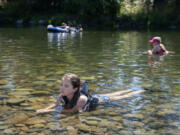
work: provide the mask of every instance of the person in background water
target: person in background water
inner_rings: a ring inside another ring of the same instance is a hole
[[[161,37],[154,37],[150,40],[148,41],[153,45],[153,49],[152,50],[148,50],[148,55],[149,53],[148,58],[148,65],[151,66],[157,66],[161,63],[160,62],[164,61],[164,56],[165,56],[170,53],[174,53],[172,52],[167,51],[165,47],[161,42]]]
[[[69,30],[69,27],[66,23],[62,22],[60,27],[59,25],[58,27]]]
[[[148,54],[151,55],[158,55],[162,56],[163,55],[167,55],[168,53],[168,52],[165,47],[161,42],[161,37],[154,37],[150,40],[148,41],[153,45],[153,49],[152,50],[148,50]]]
[[[43,109],[40,109],[35,112],[40,113],[54,112],[63,113],[74,113],[79,112],[90,111],[95,108],[98,104],[103,103],[108,103],[111,101],[127,98],[133,95],[144,92],[144,90],[132,91],[128,90],[115,92],[113,93],[103,94],[89,95],[88,92],[83,90],[82,88],[82,84],[80,79],[76,74],[68,73],[62,77],[60,88],[60,95],[59,95],[57,100],[56,103],[53,104]]]
[[[77,27],[77,30],[80,32],[84,31],[83,30],[82,25],[80,23]]]

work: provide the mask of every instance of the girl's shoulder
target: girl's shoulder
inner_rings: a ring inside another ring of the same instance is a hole
[[[87,101],[88,99],[88,97],[86,95],[82,94],[81,94],[78,100],[78,102]]]
[[[82,94],[81,94],[77,102],[76,106],[78,106],[78,108],[83,108],[86,104],[88,100],[88,97]]]

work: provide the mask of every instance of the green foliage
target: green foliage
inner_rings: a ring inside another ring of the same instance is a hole
[[[63,8],[62,11],[68,14],[74,15],[75,13],[77,16],[88,17],[86,16],[92,17],[96,17],[94,18],[101,16],[108,16],[115,17],[116,15],[119,11],[119,6],[120,6],[117,0],[94,0],[96,1],[88,0],[64,0],[62,4],[63,4]]]
[[[55,25],[59,25],[60,26],[62,22],[67,22],[67,21],[64,15],[56,15],[52,17],[51,17],[50,21],[51,19],[51,24]]]
[[[3,10],[3,11],[5,14],[5,15],[14,19],[18,19],[25,18],[25,19],[29,16],[31,15],[31,7],[29,7],[29,5],[25,2],[8,2],[10,3],[6,4]]]
[[[31,0],[31,4],[33,11],[38,13],[41,14],[52,14],[56,13],[61,10],[61,8],[63,0]]]
[[[25,21],[31,20],[36,22],[41,19],[45,20],[46,22],[51,23],[55,25],[59,25],[63,22],[71,22],[75,25],[81,23],[88,24],[86,25],[99,27],[102,26],[109,27],[113,27],[117,24],[122,28],[162,28],[160,27],[166,28],[172,25],[180,25],[180,0],[145,0],[141,1],[137,0],[81,0],[33,0],[25,1],[21,0],[19,1],[9,1],[7,5],[0,10],[0,22],[14,23],[16,20],[21,19]],[[119,12],[123,10],[124,12]],[[127,13],[126,11],[131,11]]]
[[[179,25],[177,24],[178,20],[178,14],[175,13],[180,11],[176,8],[180,6],[175,4],[177,4],[177,0],[154,0],[153,5],[153,10],[151,12],[151,28],[167,28],[173,25]]]

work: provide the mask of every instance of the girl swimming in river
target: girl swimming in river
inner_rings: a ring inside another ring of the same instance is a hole
[[[51,105],[46,108],[37,110],[36,112],[39,113],[51,112],[68,113],[73,113],[78,112],[89,111],[96,107],[99,103],[108,103],[111,101],[117,100],[121,99],[126,98],[139,93],[144,92],[144,90],[132,91],[128,90],[124,91],[120,91],[112,93],[104,94],[100,94],[92,95],[92,96],[88,94],[87,89],[85,90],[83,89],[81,84],[82,84],[80,79],[76,74],[68,73],[69,74],[65,74],[62,78],[60,88],[60,94],[56,102],[56,103]],[[63,108],[62,109],[61,104],[63,104]]]
[[[169,54],[168,53],[168,52],[165,47],[161,42],[161,37],[153,37],[151,41],[150,39],[149,42],[153,45],[153,49],[152,50],[148,50],[148,54],[153,55],[151,54],[155,55],[159,55],[160,56]]]

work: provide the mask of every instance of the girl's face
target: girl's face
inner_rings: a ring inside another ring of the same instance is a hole
[[[60,86],[60,93],[64,96],[68,96],[72,95],[76,92],[77,88],[73,88],[71,81],[67,79],[63,79]]]
[[[158,42],[153,42],[152,45],[155,46],[159,44]]]

